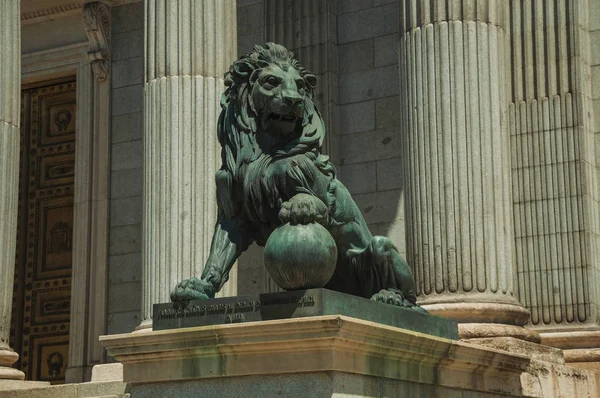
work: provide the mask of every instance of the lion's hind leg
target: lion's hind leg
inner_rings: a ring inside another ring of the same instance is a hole
[[[369,297],[373,300],[403,307],[412,308],[421,312],[426,312],[416,304],[416,298],[414,277],[408,265],[389,238],[381,236],[374,236],[360,259],[367,264],[362,264],[362,280],[366,282],[364,287],[367,298]]]

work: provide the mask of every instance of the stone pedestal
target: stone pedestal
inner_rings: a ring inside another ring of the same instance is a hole
[[[308,318],[210,326],[106,336],[100,337],[109,354],[123,364],[124,382],[130,383],[131,397],[170,396],[258,396],[262,397],[295,396],[327,397],[338,396],[370,397],[377,396],[429,396],[459,394],[464,397],[526,396],[531,397],[598,396],[600,383],[600,374],[483,347],[342,316],[321,316]]]
[[[220,148],[217,138],[217,123],[220,110],[220,97],[224,89],[223,76],[236,56],[236,2],[231,0],[205,2],[145,1],[145,106],[144,173],[144,212],[142,286],[142,329],[151,327],[152,303],[169,301],[169,293],[178,282],[201,273],[209,252],[216,219],[217,206],[214,176],[220,165]],[[235,295],[237,282],[234,270],[221,295]]]
[[[18,356],[9,346],[9,336],[10,332],[17,230],[18,195],[20,125],[20,90],[21,74],[20,67],[21,63],[20,32],[20,1],[2,1],[0,5],[0,24],[2,32],[0,36],[0,109],[0,379],[11,379],[24,380],[24,373],[10,367],[18,360]]]

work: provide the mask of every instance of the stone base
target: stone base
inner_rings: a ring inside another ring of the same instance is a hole
[[[600,330],[588,330],[586,331],[545,332],[540,334],[542,338],[542,343],[546,345],[562,349],[564,354],[565,362],[571,366],[583,369],[600,372]]]
[[[524,355],[530,358],[541,361],[564,365],[565,363],[565,359],[562,350],[512,337],[495,337],[491,338],[484,338],[464,339],[463,342],[470,343],[494,349],[508,352],[508,353]]]
[[[0,380],[0,397],[3,395],[2,391],[17,390],[28,390],[41,388],[45,388],[50,386],[49,382],[26,381],[20,380]]]
[[[94,382],[75,384],[69,384],[49,386],[49,383],[33,382],[22,382],[19,386],[15,384],[12,388],[0,389],[0,397],[3,398],[96,398],[123,398],[127,396],[128,388],[123,382]]]
[[[17,369],[10,367],[19,359],[18,354],[11,349],[2,347],[0,350],[0,380],[24,380],[25,376],[23,372]]]
[[[254,376],[245,376],[237,378],[211,379],[180,382],[172,382],[136,385],[131,386],[131,398],[179,397],[183,398],[192,397],[257,398],[306,397],[315,398],[346,397],[350,398],[371,397],[450,397],[473,398],[500,398],[506,396],[493,393],[486,393],[412,382],[387,379],[332,371],[297,374]]]
[[[357,396],[433,396],[452,393],[459,390],[463,396],[507,396],[550,397],[600,396],[600,374],[480,346],[343,316],[319,316],[305,318],[198,327],[118,335],[102,336],[101,341],[111,356],[123,363],[124,381],[131,384],[131,397],[169,396],[174,394],[186,396],[298,396],[325,397],[350,395]]]
[[[111,363],[109,364],[98,364],[93,367],[91,381],[93,382],[116,381],[123,381],[123,365],[120,363]]]

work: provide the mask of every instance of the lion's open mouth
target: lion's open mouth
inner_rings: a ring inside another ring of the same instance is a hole
[[[288,122],[295,122],[298,118],[296,115],[292,113],[288,114],[279,114],[273,113],[269,115],[269,120]]]

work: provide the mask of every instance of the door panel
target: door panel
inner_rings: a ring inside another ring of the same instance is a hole
[[[74,81],[62,81],[22,90],[21,156],[19,208],[19,225],[15,274],[12,332],[13,346],[20,356],[17,366],[25,372],[27,380],[49,381],[53,384],[64,383],[68,357],[72,260],[73,205],[76,116],[76,90]]]

